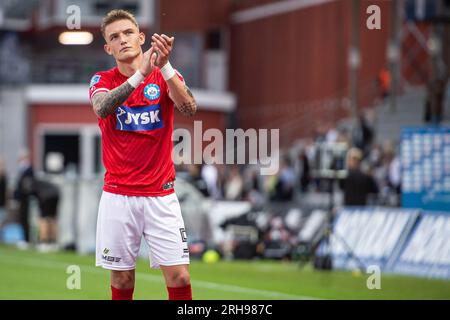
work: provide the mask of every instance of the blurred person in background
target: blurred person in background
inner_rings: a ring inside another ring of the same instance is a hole
[[[277,201],[289,201],[293,200],[293,197],[296,177],[294,169],[291,167],[289,159],[287,157],[283,157],[280,161],[280,167],[279,172],[276,178],[275,187],[273,191],[272,200]]]
[[[219,177],[220,175],[218,168],[213,164],[206,164],[202,166],[201,173],[201,178],[205,181],[208,193],[212,198],[216,199],[220,199],[222,194],[221,194]]]
[[[199,164],[190,164],[186,166],[189,174],[189,178],[187,179],[206,197],[210,196],[209,195],[208,188],[206,183],[204,179],[202,178],[201,173],[201,165]]]
[[[353,129],[352,136],[353,142],[353,146],[359,149],[363,152],[363,157],[369,154],[372,144],[374,140],[374,134],[373,123],[369,122],[364,112],[360,112],[358,116],[358,120],[357,124]]]
[[[265,204],[265,200],[266,202],[264,187],[263,189],[264,184],[259,173],[257,168],[250,166],[245,166],[243,173],[243,196],[242,194],[243,199],[249,201],[252,205],[253,208],[262,208]]]
[[[170,300],[192,300],[189,270],[189,253],[185,228],[180,206],[174,190],[175,171],[172,156],[172,141],[174,110],[178,109],[184,116],[193,116],[197,108],[195,100],[181,75],[172,68],[169,59],[174,43],[174,37],[156,34],[151,35],[151,48],[144,52],[141,47],[146,41],[145,33],[139,31],[138,23],[132,14],[123,10],[112,10],[103,18],[101,29],[105,41],[104,48],[107,54],[114,57],[117,67],[105,72],[98,72],[91,79],[89,95],[102,135],[102,149],[103,161],[106,171],[103,191],[100,202],[97,226],[96,265],[111,270],[111,291],[113,300],[133,300],[136,261],[143,235],[150,248],[151,267],[162,270]]]
[[[400,160],[396,153],[394,144],[390,141],[386,141],[383,145],[383,162],[382,171],[384,174],[384,180],[382,193],[384,200],[387,205],[399,205],[399,199],[401,191],[401,167]]]
[[[243,180],[240,174],[239,167],[237,166],[232,166],[226,179],[224,186],[225,199],[228,200],[240,200],[242,196],[244,184]]]
[[[340,182],[344,193],[344,206],[364,206],[368,204],[368,196],[378,194],[378,187],[373,177],[365,173],[361,169],[361,163],[363,156],[362,151],[356,148],[351,148],[347,153],[346,163],[348,172],[347,177]]]
[[[36,197],[38,201],[40,210],[39,231],[39,242],[38,249],[42,251],[48,251],[56,249],[57,233],[57,211],[60,195],[58,187],[50,182],[38,179],[35,179],[33,185],[33,193]]]
[[[379,89],[381,101],[384,102],[389,95],[390,94],[390,90],[391,80],[390,72],[387,67],[383,67],[379,72],[377,76],[377,82]]]
[[[445,89],[447,80],[442,77],[430,80],[427,85],[427,91],[425,103],[424,114],[424,120],[426,123],[430,123],[434,125],[438,125],[443,119],[444,115],[444,107]]]
[[[300,180],[299,184],[301,192],[307,192],[311,179],[311,173],[309,159],[308,159],[306,151],[302,149],[299,155],[299,172],[298,176]]]
[[[21,243],[18,245],[26,247],[30,241],[29,208],[31,195],[32,197],[33,190],[34,172],[30,160],[29,154],[27,150],[24,150],[20,152],[18,160],[18,177],[16,187],[14,191],[14,199],[18,204],[18,218],[19,222],[23,229],[24,235],[24,243]]]
[[[0,155],[0,225],[1,227],[2,223],[6,216],[6,205],[7,185],[7,180],[5,164],[3,159]]]

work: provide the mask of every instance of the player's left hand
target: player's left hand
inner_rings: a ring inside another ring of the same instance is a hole
[[[169,61],[169,57],[173,49],[174,37],[168,37],[168,36],[164,34],[160,35],[155,33],[152,37],[152,48],[153,46],[155,52],[157,52],[158,56],[156,60],[155,65],[160,68],[161,68]]]

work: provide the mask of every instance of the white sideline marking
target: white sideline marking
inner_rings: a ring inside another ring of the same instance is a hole
[[[294,295],[275,291],[256,289],[238,286],[199,280],[192,280],[192,286],[219,291],[242,293],[259,295],[264,297],[271,298],[301,300],[315,300],[319,298],[307,296]],[[7,254],[2,253],[2,259],[0,260],[0,264],[6,262],[12,264],[16,264],[18,263],[35,267],[40,267],[52,269],[64,269],[72,263],[45,259],[42,260],[33,258],[19,257],[15,255]],[[164,280],[162,276],[157,276],[137,271],[135,276],[147,281],[160,283],[164,283]],[[77,264],[83,271],[91,273],[104,274],[106,270],[91,266]]]

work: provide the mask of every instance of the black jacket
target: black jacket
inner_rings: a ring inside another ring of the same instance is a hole
[[[363,206],[367,204],[368,196],[371,194],[378,194],[378,187],[374,179],[370,176],[366,174],[359,170],[349,170],[347,178],[343,180],[342,186],[344,193],[344,204],[347,206]]]

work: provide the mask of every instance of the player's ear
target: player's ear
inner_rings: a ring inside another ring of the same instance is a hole
[[[105,52],[109,55],[112,55],[112,52],[110,46],[108,44],[104,44],[104,48]]]
[[[145,34],[142,32],[140,32],[139,35],[139,44],[142,46],[145,42]]]

